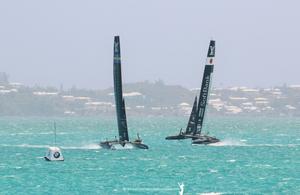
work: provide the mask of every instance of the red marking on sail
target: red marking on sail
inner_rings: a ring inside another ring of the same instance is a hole
[[[214,63],[213,62],[213,59],[210,59],[210,64]]]

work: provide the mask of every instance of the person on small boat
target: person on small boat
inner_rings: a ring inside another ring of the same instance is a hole
[[[137,139],[133,142],[137,143],[141,143],[142,141],[142,139],[140,139],[139,134],[138,132],[137,134]]]
[[[181,127],[180,132],[180,133],[178,134],[183,135],[182,129]]]

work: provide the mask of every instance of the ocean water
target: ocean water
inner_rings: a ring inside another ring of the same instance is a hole
[[[112,139],[117,135],[117,130],[115,118],[104,117],[94,118],[13,118],[8,117],[0,119],[0,194],[115,194],[148,194],[177,195],[179,190],[178,184],[183,182],[185,186],[184,194],[300,194],[300,118],[239,118],[235,117],[223,118],[219,117],[207,119],[205,129],[222,140],[222,143],[206,146],[192,146],[190,140],[176,141],[164,141],[165,136],[176,134],[181,127],[185,127],[187,118],[141,117],[137,118],[129,117],[128,124],[131,138],[135,138],[138,131],[144,142],[151,148],[147,150],[113,151],[102,149],[98,146],[99,140]],[[57,144],[62,147],[65,162],[48,162],[43,159],[48,146],[53,145],[53,120],[57,125]]]

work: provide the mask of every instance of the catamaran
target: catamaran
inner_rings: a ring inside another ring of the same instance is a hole
[[[118,125],[119,139],[115,138],[117,139],[110,141],[104,141],[99,143],[102,148],[109,149],[117,150],[122,149],[148,149],[147,145],[143,144],[142,139],[140,139],[139,135],[137,135],[137,139],[133,141],[130,141],[129,138],[127,124],[125,105],[125,101],[123,96],[122,87],[121,61],[120,43],[120,39],[119,36],[115,36],[114,39],[114,53],[113,66],[114,88],[114,92],[116,108],[117,120]]]
[[[205,114],[208,98],[211,85],[211,80],[214,67],[215,47],[215,41],[211,39],[209,46],[206,63],[203,75],[201,88],[200,91],[199,100],[197,103],[197,96],[195,99],[193,107],[187,127],[185,132],[180,131],[179,135],[166,137],[167,140],[181,139],[192,138],[192,144],[209,144],[219,142],[220,140],[214,137],[202,133],[202,130]]]

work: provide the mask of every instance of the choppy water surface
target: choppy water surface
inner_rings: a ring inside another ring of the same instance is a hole
[[[0,194],[156,194],[171,195],[178,194],[178,183],[184,182],[185,186],[185,194],[207,194],[211,193],[224,194],[300,194],[300,118],[213,118],[207,121],[205,129],[222,140],[222,142],[209,146],[192,146],[190,140],[178,141],[165,141],[164,137],[178,132],[180,128],[186,125],[187,118],[129,118],[128,126],[133,139],[138,131],[145,143],[149,145],[150,150],[112,151],[102,149],[96,144],[101,140],[114,137],[117,133],[115,118],[0,118],[0,160]],[[57,122],[57,144],[62,147],[65,158],[65,162],[46,162],[43,158],[47,147],[53,144],[53,120]]]

